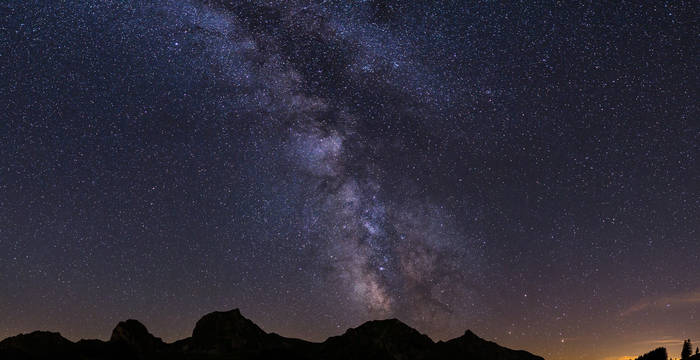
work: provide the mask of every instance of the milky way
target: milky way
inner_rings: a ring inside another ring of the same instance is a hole
[[[168,341],[186,337],[201,314],[237,307],[267,331],[319,341],[373,318],[397,317],[437,340],[458,336],[467,329],[506,346],[526,349],[550,359],[598,359],[640,354],[663,342],[673,352],[684,338],[700,339],[699,168],[697,2],[674,1],[645,4],[421,1],[227,1],[223,0],[115,1],[10,1],[0,4],[0,270],[0,338],[37,329],[56,330],[71,339],[107,337],[117,321],[135,317]]]
[[[400,314],[413,320],[435,323],[435,317],[452,313],[452,306],[459,302],[470,301],[472,296],[469,281],[479,281],[480,250],[473,240],[473,234],[461,234],[442,205],[432,203],[429,199],[390,199],[377,180],[380,169],[374,169],[373,164],[357,160],[362,150],[346,144],[363,140],[354,138],[352,129],[323,130],[316,123],[300,132],[293,132],[291,142],[292,152],[312,177],[305,207],[305,231],[319,249],[321,259],[327,261],[334,269],[332,276],[341,279],[339,286],[349,291],[353,300],[366,307],[371,315],[380,316]]]

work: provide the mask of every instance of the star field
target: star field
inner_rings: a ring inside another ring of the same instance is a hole
[[[688,1],[596,3],[376,1],[259,1],[189,0],[71,1],[9,0],[0,7],[0,338],[37,329],[57,330],[70,339],[106,337],[118,321],[135,317],[168,342],[189,335],[193,323],[204,313],[238,307],[266,331],[320,341],[370,319],[396,317],[437,340],[461,335],[466,329],[508,347],[521,348],[551,359],[602,359],[638,355],[663,343],[676,358],[683,338],[700,339],[700,127],[698,107],[698,4]]]

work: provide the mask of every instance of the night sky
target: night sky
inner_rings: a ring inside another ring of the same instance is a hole
[[[466,329],[508,347],[525,349],[549,359],[616,359],[666,345],[672,357],[679,357],[682,338],[700,342],[700,216],[699,5],[698,1],[600,2],[501,2],[429,1],[251,0],[85,1],[11,0],[0,3],[0,338],[39,329],[58,331],[70,339],[107,338],[118,321],[134,317],[167,342],[189,336],[197,319],[211,311],[237,308],[265,330],[318,342],[370,319],[396,317],[437,340],[460,336]]]

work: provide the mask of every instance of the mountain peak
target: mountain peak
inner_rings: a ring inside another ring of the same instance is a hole
[[[245,347],[251,347],[256,348],[264,346],[265,340],[267,334],[250,320],[246,318],[241,314],[240,310],[236,308],[232,310],[222,312],[218,311],[210,313],[202,317],[196,324],[192,334],[192,339],[194,348],[200,351],[205,351],[228,352]]]
[[[60,344],[73,343],[70,341],[63,337],[59,332],[41,331],[34,331],[27,334],[21,334],[5,339],[0,343],[13,342],[18,342],[28,340],[36,341],[40,341],[44,343],[53,343]]]
[[[364,323],[356,328],[371,327],[406,327],[410,328],[410,327],[398,319],[394,318],[388,318],[390,319],[371,320]]]
[[[414,329],[397,319],[367,321],[356,328],[349,329],[343,335],[329,338],[322,346],[322,358],[345,359],[417,359],[424,358],[434,344],[430,338]]]
[[[419,332],[396,318],[389,319],[368,321],[353,329],[354,328],[349,329],[346,333],[359,333],[380,338],[389,337],[410,337],[415,338],[422,343],[433,342],[429,337]]]
[[[15,356],[18,358],[48,358],[51,356],[63,355],[67,354],[72,350],[74,343],[63,337],[59,332],[39,331],[35,331],[28,334],[20,334],[0,341],[0,358],[11,358]]]
[[[130,319],[125,321],[119,322],[112,332],[110,342],[123,343],[137,353],[151,353],[156,351],[164,345],[162,340],[152,335],[142,323],[134,319]]]
[[[474,337],[478,338],[478,336],[469,329],[468,328],[462,336],[463,337]]]
[[[463,336],[446,341],[448,342],[438,342],[437,350],[438,358],[456,358],[460,356],[467,358],[482,359],[505,360],[543,360],[543,358],[521,350],[512,350],[501,346],[493,342],[484,339],[475,334],[470,330],[466,330]]]

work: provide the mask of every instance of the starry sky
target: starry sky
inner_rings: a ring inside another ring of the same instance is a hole
[[[619,2],[306,0],[122,0],[77,1],[8,0],[0,8],[0,338],[38,329],[58,331],[70,339],[107,338],[117,321],[134,317],[167,342],[189,336],[196,320],[207,312],[237,308],[267,331],[319,341],[370,319],[396,317],[437,340],[459,336],[467,329],[505,346],[525,349],[549,359],[621,359],[665,345],[676,358],[683,338],[700,339],[700,149],[698,1]]]

